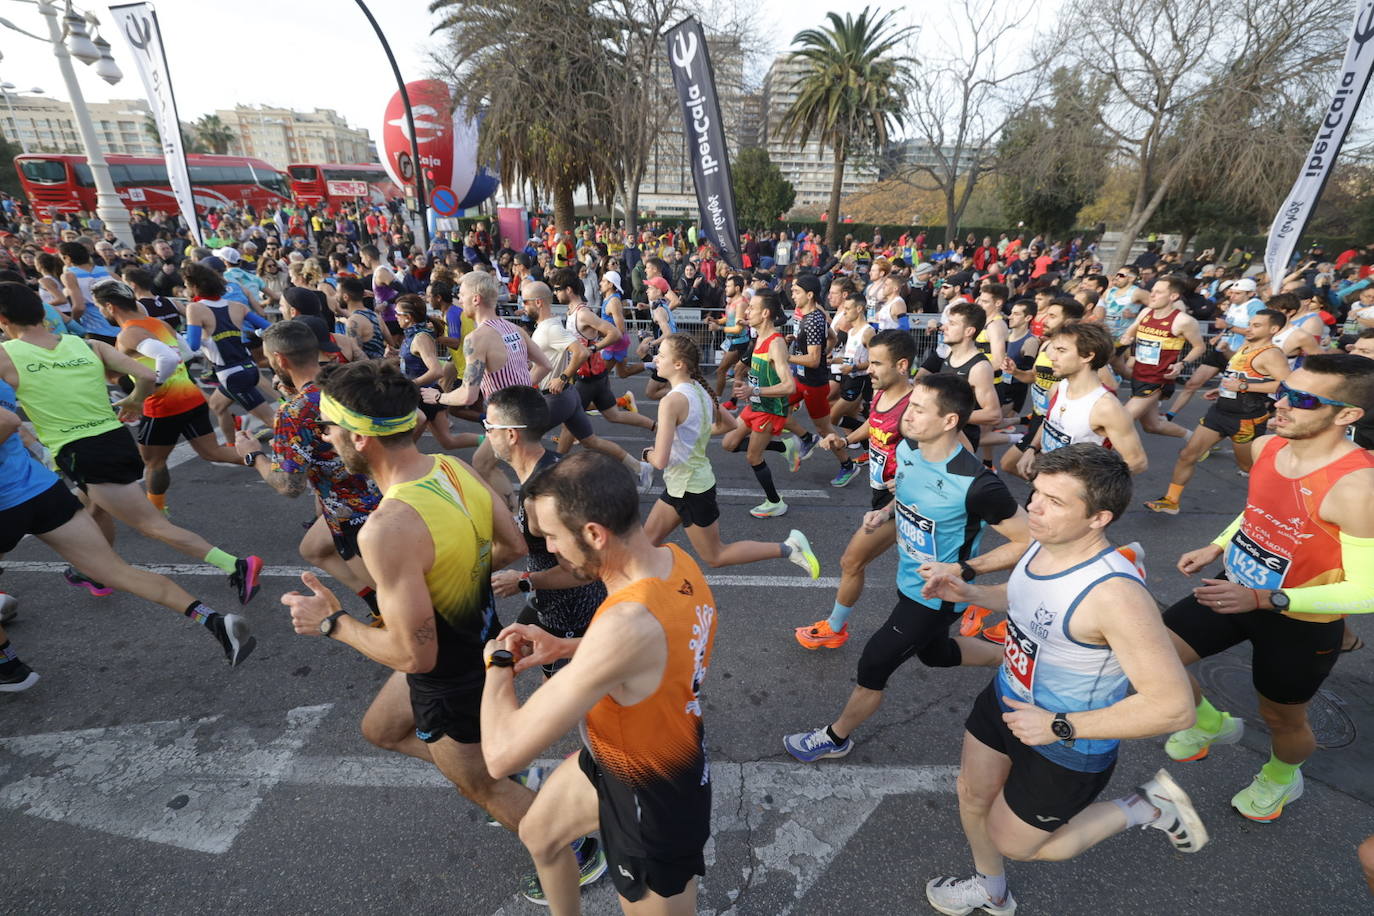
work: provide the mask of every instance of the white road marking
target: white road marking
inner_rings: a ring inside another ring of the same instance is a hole
[[[823,577],[813,580],[800,573],[794,576],[738,575],[707,575],[707,583],[713,586],[764,587],[775,588],[837,588],[839,583],[839,577]],[[170,577],[185,576],[224,576],[223,571],[207,564],[133,564],[139,568]],[[3,568],[12,572],[59,573],[67,569],[67,563],[46,561],[4,561]],[[266,565],[260,575],[266,578],[278,577],[298,579],[303,572],[312,571],[322,579],[330,578],[326,572],[316,568],[297,565]]]
[[[322,705],[290,709],[282,733],[268,742],[254,737],[262,729],[239,724],[221,725],[221,716],[145,723],[0,739],[0,749],[24,760],[12,770],[24,774],[0,787],[0,806],[30,815],[122,836],[210,854],[226,854],[266,797],[277,785],[451,789],[447,780],[430,764],[397,755],[313,756],[299,753],[333,707]],[[792,876],[795,905],[810,889],[883,800],[891,795],[952,793],[957,766],[914,767],[713,761],[712,839],[705,850],[709,870],[701,912],[715,912],[708,901],[723,903],[727,912],[761,872],[780,871]],[[583,896],[587,913],[617,912],[611,881]],[[526,914],[528,904],[516,898],[497,913]],[[551,768],[562,760],[537,761]]]
[[[173,450],[168,458],[167,464],[168,468],[173,468],[180,465],[198,456],[188,443],[182,440]]]

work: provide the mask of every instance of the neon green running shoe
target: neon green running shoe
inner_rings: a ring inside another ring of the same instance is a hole
[[[1286,784],[1276,783],[1262,772],[1256,775],[1249,786],[1236,794],[1232,799],[1232,805],[1245,817],[1256,822],[1271,822],[1277,819],[1283,812],[1285,804],[1301,797],[1304,790],[1302,771],[1297,769],[1293,782]]]
[[[1215,733],[1207,731],[1197,726],[1173,733],[1167,740],[1165,746],[1166,753],[1175,761],[1188,762],[1200,760],[1206,757],[1213,745],[1233,744],[1240,740],[1244,732],[1244,720],[1232,716],[1228,713],[1223,712],[1221,729]]]

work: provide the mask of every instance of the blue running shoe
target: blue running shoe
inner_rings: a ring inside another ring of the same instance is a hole
[[[784,738],[785,749],[795,758],[802,762],[813,762],[826,758],[840,758],[849,754],[853,748],[852,738],[846,738],[843,743],[837,744],[831,739],[827,727],[820,727],[814,731],[789,735]]]

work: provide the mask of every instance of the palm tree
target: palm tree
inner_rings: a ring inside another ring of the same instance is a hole
[[[215,154],[220,155],[226,155],[230,145],[236,137],[233,131],[217,114],[206,114],[196,121],[194,127],[196,138]]]
[[[791,86],[799,95],[783,116],[784,141],[804,145],[814,138],[833,150],[834,170],[828,213],[827,244],[833,250],[839,236],[839,208],[845,164],[853,154],[879,150],[887,143],[890,127],[903,125],[904,93],[911,82],[911,59],[892,54],[914,29],[891,27],[892,13],[870,15],[868,6],[856,17],[828,12],[829,27],[805,30],[795,35],[790,60],[805,63],[805,71]]]

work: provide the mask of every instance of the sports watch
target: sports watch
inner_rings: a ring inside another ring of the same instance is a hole
[[[1051,724],[1051,729],[1054,735],[1058,738],[1067,746],[1073,746],[1075,733],[1073,725],[1067,720],[1067,713],[1060,712],[1055,714]]]
[[[1272,606],[1275,611],[1280,613],[1289,609],[1290,605],[1290,598],[1282,591],[1277,590],[1269,593],[1269,599]]]
[[[977,572],[966,560],[960,560],[957,562],[961,572],[960,574],[963,581],[970,582],[977,576]]]
[[[321,621],[319,625],[319,630],[321,634],[331,638],[337,627],[337,620],[347,613],[343,610],[338,610]]]
[[[242,457],[242,461],[245,467],[251,468],[255,467],[256,459],[264,454],[262,451],[254,451]]]
[[[525,572],[520,575],[517,583],[517,587],[520,592],[528,594],[533,591],[533,588],[529,572]]]
[[[486,667],[508,668],[513,667],[515,662],[513,653],[505,649],[498,649],[493,651],[487,659]]]

